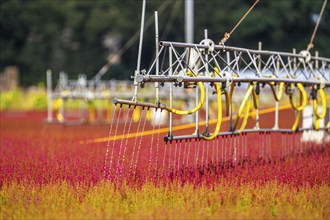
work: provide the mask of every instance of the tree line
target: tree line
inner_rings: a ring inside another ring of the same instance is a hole
[[[92,78],[104,64],[108,62],[109,56],[119,51],[132,37],[139,30],[141,15],[142,0],[1,0],[0,7],[0,72],[7,66],[14,65],[19,67],[22,86],[29,86],[45,80],[45,69],[52,69],[54,73],[65,71],[72,79],[81,73],[87,74],[88,78]],[[257,5],[236,30],[226,44],[248,48],[257,48],[257,43],[262,40],[264,49],[282,51],[290,51],[295,48],[299,51],[307,47],[323,2],[323,0],[275,0],[269,1],[263,0]],[[195,44],[199,42],[204,38],[204,29],[208,29],[209,38],[218,43],[225,32],[229,32],[254,2],[254,0],[195,0],[194,33]],[[159,17],[160,39],[184,42],[184,0],[147,0],[146,20],[152,17],[155,10],[159,10]],[[136,67],[138,40],[119,57],[103,78],[127,79],[133,74]],[[321,56],[330,57],[330,9],[328,4],[321,21],[314,43],[315,47],[312,52],[318,50]],[[154,53],[154,25],[152,24],[146,32],[143,47],[143,56],[142,67],[147,68]]]

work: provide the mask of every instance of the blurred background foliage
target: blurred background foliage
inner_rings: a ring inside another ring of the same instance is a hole
[[[13,65],[18,66],[20,71],[20,86],[26,86],[35,85],[39,82],[45,82],[45,69],[52,69],[54,73],[64,71],[69,74],[70,78],[74,78],[80,73],[87,74],[88,78],[92,78],[104,64],[108,62],[109,55],[116,53],[139,29],[140,24],[142,0],[0,0],[0,44],[1,48],[0,59],[0,73],[6,66]],[[249,48],[257,48],[258,41],[263,41],[263,48],[268,50],[289,51],[296,47],[298,52],[306,48],[314,28],[317,17],[324,0],[261,0],[255,8],[247,17],[227,42],[227,45],[239,46]],[[255,0],[195,0],[195,43],[200,42],[203,38],[203,30],[208,28],[209,38],[218,43],[225,32],[229,32],[253,3]],[[154,11],[165,6],[165,11],[159,13],[160,40],[184,41],[184,0],[178,0],[149,0],[147,3],[146,20],[153,15]],[[124,52],[120,58],[110,69],[104,78],[128,79],[133,74],[136,64],[138,40]],[[323,16],[314,44],[321,56],[330,57],[330,9],[328,4]],[[142,68],[148,67],[154,54],[154,24],[151,24],[145,35],[143,53]]]
[[[13,111],[17,111],[40,110],[45,110],[47,107],[47,93],[45,89],[45,87],[43,83],[39,83],[35,86],[30,86],[28,89],[24,90],[18,88],[9,90],[10,91],[1,91],[0,96],[0,111],[8,110]]]

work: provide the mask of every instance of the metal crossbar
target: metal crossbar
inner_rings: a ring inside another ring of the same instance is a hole
[[[208,39],[209,45],[172,42],[164,41],[160,42],[160,50],[150,68],[144,74],[136,76],[139,82],[152,81],[164,82],[169,81],[196,81],[211,82],[209,81],[224,82],[223,78],[231,77],[235,81],[263,81],[267,82],[269,78],[273,81],[278,81],[292,83],[323,84],[328,87],[330,84],[330,59],[301,53],[300,54],[262,50],[253,50],[244,48],[216,45]],[[170,47],[175,59],[172,63],[162,64],[163,69],[159,69],[158,75],[155,71],[155,66],[156,60],[163,56],[164,51],[168,50]],[[193,79],[196,77],[186,77],[187,70],[193,72],[198,79]],[[195,63],[189,63],[189,58],[195,55]],[[212,74],[216,67],[219,74]],[[170,69],[174,72],[169,76]],[[206,53],[210,58],[206,60]]]

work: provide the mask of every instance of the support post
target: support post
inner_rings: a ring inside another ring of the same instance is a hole
[[[158,22],[158,14],[156,10],[154,14],[155,16],[155,38],[156,54],[156,75],[159,75],[159,55],[158,57],[159,51],[159,39]],[[159,102],[159,83],[157,82],[155,82],[156,94],[156,104],[160,103]],[[171,70],[172,72],[172,67]]]
[[[293,96],[296,98],[294,98],[294,102],[297,103],[298,99],[298,97],[297,96]],[[295,118],[297,116],[298,112],[299,111],[295,110]],[[293,48],[293,53],[296,54],[296,50],[297,49]],[[297,65],[295,61],[294,64],[294,68],[295,70],[297,66],[295,65]]]
[[[232,104],[232,100],[230,100],[229,109],[229,126],[230,124],[229,129],[231,131],[233,131],[233,117]],[[227,64],[228,63],[229,65],[230,61],[230,54],[228,50],[226,53]]]
[[[296,70],[297,64],[297,58],[295,57],[293,57],[293,69]],[[293,54],[296,55],[296,50],[297,49],[293,48]],[[297,71],[294,71],[294,75],[296,78]]]
[[[195,114],[195,133],[193,134],[198,135],[199,135],[199,111],[196,111]],[[195,99],[196,105],[198,105],[199,101],[199,92],[196,86],[195,97],[196,95],[196,101]]]
[[[260,128],[259,123],[259,118],[260,120],[259,113],[259,109],[256,109],[256,123],[254,128],[258,130]],[[261,67],[262,61],[261,63],[262,59],[261,61],[261,55],[259,52],[258,59],[258,69],[261,74]],[[258,45],[258,50],[261,51],[262,49],[262,42],[259,42]],[[260,90],[260,86],[259,84],[256,85],[259,87],[258,89]],[[259,94],[257,94],[257,98],[259,99]]]
[[[172,136],[173,134],[172,128],[173,124],[173,116],[172,112],[169,112],[169,136]],[[170,46],[169,51],[169,65],[170,67],[169,71],[169,75],[172,75],[173,74],[172,65],[172,49]],[[171,81],[170,86],[170,108],[174,107],[173,106],[173,84]]]
[[[47,122],[53,122],[53,115],[52,108],[53,110],[52,101],[52,72],[51,70],[47,70],[46,72],[47,84],[47,105]]]
[[[135,70],[134,83],[134,87],[135,85],[133,100],[137,101],[137,98],[138,84],[136,80],[136,76],[141,73],[140,72],[140,71],[142,48],[143,40],[144,24],[145,16],[146,0],[143,0],[142,11],[141,22],[140,33],[139,48],[138,52],[137,69]]]
[[[194,0],[185,0],[185,39],[186,43],[193,43],[194,22]]]
[[[278,130],[279,128],[278,122],[279,120],[279,103],[276,99],[275,104],[275,124],[273,128],[274,130]],[[279,60],[276,60],[276,67],[275,71],[278,76],[279,73]],[[277,84],[276,83],[275,89],[276,87],[276,94],[278,94],[279,90],[279,88]]]
[[[206,124],[205,135],[209,135],[209,89],[208,85],[207,85],[206,86],[204,82],[205,91],[205,98],[206,110],[205,108],[206,114]],[[209,74],[208,63],[208,54],[206,51],[205,56],[205,63],[206,63],[204,76],[207,76]],[[207,39],[208,37],[208,33],[206,28],[204,31],[204,38]]]
[[[62,118],[58,118],[61,123],[64,123],[65,122],[64,115],[64,107],[66,98],[65,97],[63,93],[63,89],[64,89],[66,84],[68,83],[67,80],[66,74],[63,72],[61,72],[60,75],[60,83],[59,88],[60,98],[61,98],[63,102],[62,103],[59,107],[58,111],[58,115],[62,116],[60,117]]]

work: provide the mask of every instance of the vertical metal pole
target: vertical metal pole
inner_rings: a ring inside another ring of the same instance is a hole
[[[169,73],[170,77],[173,73],[172,66],[172,49],[173,48],[169,47],[169,67],[170,65]],[[173,117],[172,119],[173,116],[171,111],[169,114],[169,136],[172,136],[173,132],[172,134]],[[174,83],[170,82],[170,108],[174,107],[173,106],[173,84]]]
[[[194,39],[194,0],[185,0],[185,42],[188,43],[193,43]],[[196,118],[195,132],[196,136],[199,132],[198,129],[199,118],[198,120],[199,115],[198,110],[195,114]],[[196,104],[198,104],[199,98],[198,100],[199,95],[198,93],[198,89],[196,89]]]
[[[315,63],[315,68],[318,69],[319,67],[319,62],[316,58]],[[319,52],[317,51],[315,51],[315,57],[318,58],[319,56]]]
[[[204,82],[204,86],[206,90],[205,92],[206,92],[205,102],[206,104],[206,127],[205,134],[208,135],[209,133],[209,89],[207,84],[206,82],[206,87]],[[209,74],[208,63],[208,52],[206,52],[205,55],[205,59],[206,63],[204,76],[207,76]],[[208,37],[208,33],[206,28],[204,31],[204,38],[207,39]]]
[[[195,116],[195,135],[198,135],[199,133],[199,111],[196,111],[195,114],[196,118]],[[196,99],[195,102],[196,100],[196,105],[198,105],[199,101],[199,94],[197,86],[196,89],[195,93],[196,91],[195,95],[196,93],[195,97]]]
[[[279,114],[278,110],[279,106],[279,102],[277,100],[275,103],[275,124],[273,128],[275,130],[279,129],[278,121],[279,119]],[[276,60],[276,64],[275,71],[278,75],[279,73],[279,60]],[[277,84],[276,86],[276,94],[278,94],[279,90],[279,88]]]
[[[46,72],[47,84],[47,102],[48,106],[47,104],[48,111],[47,118],[47,122],[51,122],[53,121],[52,104],[52,72],[51,70],[47,70]]]
[[[140,32],[139,49],[138,53],[137,68],[135,71],[134,84],[135,88],[134,92],[134,96],[133,99],[137,100],[137,96],[138,84],[136,80],[136,75],[140,73],[141,60],[142,48],[143,39],[144,25],[145,16],[146,0],[143,0],[142,10],[141,23]]]
[[[295,56],[293,59],[293,69],[295,70],[297,66],[297,59]],[[297,49],[293,48],[293,54],[296,54],[296,50]],[[297,71],[295,71],[294,76],[296,76]]]
[[[296,96],[294,96],[294,102],[297,103],[298,99],[298,97]],[[294,64],[294,70],[296,68],[297,62],[296,64],[296,59],[295,57]],[[298,112],[299,111],[295,110],[295,118],[297,116]],[[293,53],[296,54],[296,50],[297,49],[293,48]]]
[[[259,129],[260,128],[259,123],[259,109],[260,108],[256,109],[256,120],[255,129]],[[258,69],[260,73],[261,71],[261,54],[259,54],[258,57],[259,58],[258,61]],[[262,49],[262,42],[259,42],[258,45],[258,50],[261,51]],[[259,94],[257,94],[257,98],[259,99]],[[257,85],[259,88],[260,91],[260,86],[259,84]]]
[[[156,10],[154,14],[155,16],[155,38],[156,54],[156,75],[159,75],[159,55],[158,57],[159,49],[159,39],[158,22],[158,14]],[[156,94],[156,102],[158,105],[159,101],[159,82],[155,82]]]
[[[230,104],[229,102],[229,121],[230,125],[229,130],[232,131],[233,131],[233,120],[232,116],[233,118],[232,105],[232,100],[229,100]],[[226,53],[227,60],[227,64],[231,63],[230,62],[230,54],[228,50]]]
[[[185,42],[188,43],[193,43],[194,39],[193,38],[193,32],[194,32],[193,28],[194,22],[194,0],[184,0],[184,5],[185,15],[184,20],[185,18]],[[198,110],[195,114],[195,124],[196,122],[195,129],[195,134],[198,134]],[[198,103],[198,89],[196,89],[195,94],[196,99],[196,103]],[[187,49],[189,53],[194,54],[192,49],[186,48]],[[187,57],[186,55],[186,60],[189,64],[190,55],[189,55]],[[188,101],[188,105],[190,105],[190,101]],[[195,56],[193,55],[192,55],[193,57]]]
[[[185,0],[185,39],[186,43],[193,43],[194,39],[193,40],[194,26],[194,0]]]
[[[59,88],[60,96],[63,102],[62,103],[59,108],[58,113],[59,111],[59,115],[61,115],[63,119],[62,119],[63,121],[59,121],[61,122],[65,122],[64,121],[64,112],[65,99],[63,93],[64,84],[65,86],[68,82],[67,81],[66,74],[63,72],[61,72],[60,75],[60,83]]]

